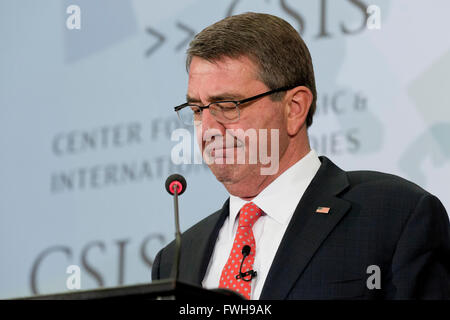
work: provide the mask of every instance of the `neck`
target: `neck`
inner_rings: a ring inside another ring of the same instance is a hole
[[[281,155],[278,172],[272,175],[261,175],[258,173],[249,175],[243,179],[236,183],[230,184],[223,184],[229,193],[246,201],[250,201],[288,169],[308,154],[311,149],[310,148],[309,143],[305,143],[303,148],[298,147],[288,149],[282,156]]]

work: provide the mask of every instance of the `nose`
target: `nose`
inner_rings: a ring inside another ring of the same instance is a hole
[[[211,140],[212,137],[220,134],[220,135],[224,136],[225,134],[225,127],[212,116],[209,110],[210,109],[206,109],[202,111],[202,118],[201,127],[203,139]]]

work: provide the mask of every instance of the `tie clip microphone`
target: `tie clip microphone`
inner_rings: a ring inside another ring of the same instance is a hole
[[[257,276],[257,272],[253,270],[245,271],[247,272],[242,272],[242,267],[246,257],[250,254],[251,250],[251,248],[249,245],[245,245],[242,249],[242,251],[243,259],[242,259],[239,271],[239,274],[234,277],[238,280],[241,279],[244,281],[248,282],[250,281]],[[250,276],[249,280],[244,278],[247,277]]]

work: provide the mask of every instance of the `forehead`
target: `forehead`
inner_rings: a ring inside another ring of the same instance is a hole
[[[221,95],[224,92],[234,91],[244,93],[248,89],[250,90],[254,86],[264,87],[263,83],[257,79],[257,68],[253,61],[244,55],[238,58],[233,58],[225,57],[219,60],[210,61],[197,57],[193,57],[190,66],[189,73],[188,96],[192,97]]]
[[[206,72],[249,72],[255,75],[257,69],[255,64],[248,56],[242,55],[238,57],[230,57],[224,56],[220,58],[212,60],[203,59],[203,58],[195,56],[192,58],[189,71],[189,75],[201,73]]]

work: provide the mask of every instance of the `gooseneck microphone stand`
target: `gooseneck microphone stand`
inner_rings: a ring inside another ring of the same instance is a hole
[[[167,178],[165,186],[169,194],[173,195],[174,204],[175,238],[175,251],[174,262],[172,266],[171,273],[171,278],[178,282],[179,270],[180,259],[181,245],[181,235],[179,219],[178,196],[182,194],[186,189],[187,184],[185,178],[181,175],[177,174],[173,174]]]
[[[180,257],[181,247],[181,235],[179,221],[178,198],[178,186],[176,183],[173,188],[174,192],[174,204],[175,226],[175,251],[174,264],[172,267],[171,274],[171,278],[174,278],[176,282],[178,280],[179,270]]]

